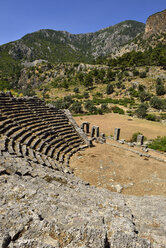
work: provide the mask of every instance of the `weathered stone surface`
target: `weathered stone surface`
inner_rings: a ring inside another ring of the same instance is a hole
[[[61,247],[73,248],[82,247],[107,248],[112,247],[116,248],[127,247],[145,248],[154,247],[166,247],[165,229],[166,223],[166,199],[161,197],[143,197],[125,196],[121,194],[113,193],[103,189],[99,189],[90,186],[73,175],[51,169],[43,166],[9,154],[4,152],[0,159],[1,171],[7,171],[7,173],[1,173],[0,180],[0,248],[6,239],[9,243],[9,248],[36,247],[46,248]],[[8,239],[6,238],[8,233]]]
[[[153,34],[157,34],[164,33],[166,32],[166,9],[163,11],[159,12],[152,15],[147,19],[145,31],[145,37],[147,38]]]

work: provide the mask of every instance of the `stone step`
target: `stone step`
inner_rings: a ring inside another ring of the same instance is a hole
[[[39,148],[38,150],[43,153],[45,154],[49,154],[48,153],[51,147],[57,145],[58,143],[63,141],[63,138],[59,137],[57,137],[49,143],[44,141],[43,142]]]
[[[51,147],[50,148],[48,152],[48,156],[52,157],[50,158],[55,158],[56,159],[57,148],[58,148],[62,145],[64,144],[64,140],[61,141],[57,144]]]
[[[69,165],[70,158],[77,152],[81,150],[83,150],[89,147],[87,146],[89,145],[83,145],[81,146],[80,146],[74,149],[72,149],[70,153],[65,157],[64,164]]]
[[[78,143],[73,141],[73,142],[68,143],[68,145],[66,145],[64,149],[60,150],[58,153],[58,160],[63,163],[64,162],[64,158],[67,153],[75,148],[80,146],[80,145],[79,141]]]

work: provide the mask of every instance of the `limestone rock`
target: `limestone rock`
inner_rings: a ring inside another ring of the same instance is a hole
[[[147,20],[145,30],[145,37],[147,38],[153,34],[155,34],[166,33],[166,8],[165,10],[154,14],[150,16]]]
[[[34,248],[38,247],[43,248],[79,248],[77,247],[85,248],[89,247],[94,248],[106,248],[111,247],[115,248],[128,247],[135,248],[166,247],[165,229],[166,223],[166,211],[165,206],[166,202],[166,198],[160,197],[142,197],[126,196],[116,193],[112,193],[107,190],[93,187],[71,174],[66,173],[48,168],[34,162],[26,161],[25,158],[19,158],[4,152],[0,159],[1,171],[7,170],[8,166],[13,167],[9,174],[1,173],[0,178],[0,247],[4,247],[5,243],[10,242],[8,248],[20,248],[24,247],[29,248]],[[153,245],[150,241],[153,240]]]

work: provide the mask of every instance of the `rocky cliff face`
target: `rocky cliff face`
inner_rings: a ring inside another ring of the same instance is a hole
[[[164,11],[151,15],[147,20],[146,24],[145,33],[145,37],[147,38],[154,34],[166,33],[166,8]]]

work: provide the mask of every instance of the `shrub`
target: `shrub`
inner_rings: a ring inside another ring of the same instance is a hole
[[[157,78],[156,81],[157,86],[158,85],[162,84],[162,82],[161,78]]]
[[[156,93],[159,97],[160,96],[165,94],[165,88],[163,84],[157,84],[156,87]]]
[[[133,70],[133,76],[138,76],[139,75],[139,71],[137,70]]]
[[[3,79],[5,80],[0,81],[0,90],[6,90],[4,89],[10,90],[12,88],[10,83],[7,79]]]
[[[126,111],[129,116],[133,116],[133,112],[134,111],[128,110]]]
[[[148,114],[146,117],[146,119],[152,121],[156,121],[157,119],[156,115],[154,114]]]
[[[101,110],[104,112],[109,112],[108,105],[107,103],[103,103],[102,105],[101,103]]]
[[[97,108],[97,113],[101,115],[103,114],[103,111],[100,107],[98,110]]]
[[[152,143],[147,146],[152,149],[161,151],[166,152],[166,136],[162,137],[158,137],[152,141]]]
[[[145,118],[147,114],[147,110],[148,108],[146,104],[140,104],[138,108],[138,109],[135,110],[135,114],[138,116],[136,117]]]
[[[112,84],[108,84],[106,88],[106,94],[108,94],[108,95],[113,93],[114,92],[114,88]]]
[[[156,97],[153,97],[150,101],[150,105],[154,108],[160,110],[160,109],[164,110],[166,107],[166,102],[164,100],[160,99],[159,98],[155,96]]]
[[[122,81],[118,81],[116,84],[116,85],[118,89],[122,88]]]
[[[146,71],[142,72],[140,72],[140,78],[146,78],[147,74],[146,76]]]
[[[84,86],[88,88],[93,86],[93,78],[91,74],[89,73],[88,75],[87,73],[84,79]]]
[[[125,114],[124,110],[118,107],[119,106],[116,106],[112,107],[112,109],[113,113],[124,114]]]
[[[74,102],[70,108],[71,111],[75,113],[82,113],[83,112],[82,107],[82,106],[81,102],[75,101],[77,102]]]
[[[84,106],[86,110],[87,110],[92,114],[97,113],[97,108],[95,107],[93,102],[89,100],[90,101],[85,102]]]
[[[83,94],[85,99],[88,99],[89,97],[89,93],[88,92],[84,92],[84,94]]]
[[[139,84],[138,89],[141,93],[142,92],[145,90],[145,86],[141,84]]]
[[[76,87],[73,89],[74,93],[79,93],[79,89],[80,88]]]
[[[140,135],[144,135],[140,132],[135,132],[134,134],[133,132],[132,139],[131,137],[130,142],[136,142],[137,140],[137,136]]]
[[[103,94],[99,92],[96,92],[95,96],[97,97],[101,97],[102,99],[103,95]]]
[[[148,101],[150,100],[151,96],[148,92],[143,91],[143,92],[140,93],[139,97],[141,101],[141,102]]]

